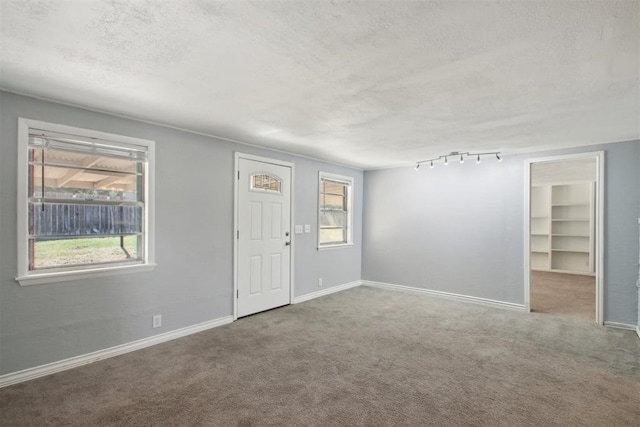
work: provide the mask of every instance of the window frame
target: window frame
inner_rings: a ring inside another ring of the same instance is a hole
[[[318,216],[317,225],[317,250],[335,249],[353,246],[353,203],[354,177],[341,175],[319,171],[318,187],[318,191],[316,199],[318,203],[318,207],[317,212]],[[320,242],[321,224],[321,213],[322,206],[320,202],[320,197],[322,193],[322,184],[324,180],[332,181],[342,183],[347,186],[346,205],[347,203],[347,220],[346,229],[347,241],[340,243],[329,243],[323,244]]]
[[[17,275],[15,279],[23,286],[92,278],[153,270],[155,265],[155,141],[114,134],[24,118],[18,118],[17,187]],[[144,255],[142,260],[136,263],[120,264],[94,264],[75,266],[47,271],[39,270],[29,271],[29,200],[28,191],[29,161],[29,131],[34,128],[45,131],[71,135],[86,138],[103,140],[121,146],[133,145],[146,147],[147,153],[147,160],[145,165],[144,182],[144,224],[143,237]]]

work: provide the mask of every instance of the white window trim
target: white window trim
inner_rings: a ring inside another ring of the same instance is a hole
[[[354,177],[340,175],[319,171],[318,186],[318,192],[316,196],[318,203],[317,213],[318,217],[317,224],[317,247],[318,251],[336,249],[354,246],[353,239],[353,201],[354,181]],[[320,207],[319,196],[321,192],[322,179],[327,179],[346,183],[350,186],[347,198],[348,211],[347,226],[347,242],[335,244],[336,243],[320,245]]]
[[[83,279],[146,271],[152,271],[155,265],[155,141],[130,137],[40,121],[22,118],[18,118],[17,209],[17,266],[18,270],[16,280],[23,286]],[[72,270],[44,272],[42,271],[30,272],[28,264],[29,255],[28,238],[28,144],[30,127],[53,132],[65,133],[90,138],[102,139],[119,143],[141,145],[147,147],[147,167],[145,175],[145,209],[144,260],[137,264],[80,266]]]

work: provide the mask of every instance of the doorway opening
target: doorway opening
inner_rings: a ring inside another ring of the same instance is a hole
[[[603,325],[603,240],[604,152],[595,152],[527,160],[526,167],[525,304],[528,311],[547,313]]]

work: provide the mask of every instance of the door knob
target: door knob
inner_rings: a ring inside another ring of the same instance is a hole
[[[284,245],[288,246],[291,245],[291,242],[289,241],[284,243],[286,244]]]

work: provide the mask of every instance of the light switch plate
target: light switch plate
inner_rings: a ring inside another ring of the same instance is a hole
[[[295,225],[294,230],[295,230],[295,234],[302,234],[303,232],[303,226],[301,225]]]
[[[311,228],[309,224],[306,224],[304,227],[304,229],[305,233],[309,233],[311,232]]]

